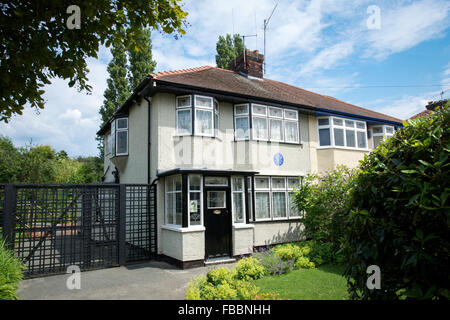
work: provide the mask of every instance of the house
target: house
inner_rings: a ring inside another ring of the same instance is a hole
[[[422,116],[428,115],[432,113],[436,108],[444,106],[449,100],[450,99],[443,99],[445,100],[433,101],[429,101],[427,105],[425,107],[426,109],[410,117],[409,120],[412,120]]]
[[[284,83],[261,77],[263,56],[256,51],[247,50],[245,60],[240,56],[232,64],[233,70],[226,70],[210,66],[150,74],[97,134],[105,137],[105,182],[136,183],[157,183],[157,226],[158,254],[183,267],[198,265],[205,261],[249,254],[257,247],[301,239],[300,213],[291,206],[291,195],[304,174],[329,170],[339,164],[355,167],[365,154],[388,137],[403,124],[401,120]]]

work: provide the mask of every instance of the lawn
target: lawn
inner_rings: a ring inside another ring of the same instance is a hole
[[[296,270],[284,275],[268,276],[253,282],[260,288],[262,293],[273,292],[279,293],[281,298],[296,300],[347,300],[348,296],[345,278],[342,275],[345,267],[338,265],[323,265],[314,269],[300,270]]]

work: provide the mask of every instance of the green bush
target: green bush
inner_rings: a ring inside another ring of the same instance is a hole
[[[285,261],[293,261],[293,266],[297,269],[306,269],[315,268],[315,263],[311,262],[308,256],[311,250],[308,245],[304,245],[290,243],[278,245],[271,250],[281,259]]]
[[[201,276],[191,280],[186,291],[186,300],[249,300],[255,298],[259,291],[259,288],[249,281],[240,280],[233,277],[232,272],[227,268],[218,268],[209,271],[206,276]]]
[[[305,213],[302,222],[305,226],[304,235],[308,238],[314,240],[316,245],[320,245],[324,243],[332,243],[333,252],[336,253],[339,249],[343,231],[343,219],[348,211],[348,192],[351,188],[356,170],[341,165],[330,171],[321,175],[311,174],[306,176],[303,180],[302,185],[294,192],[294,202],[298,210]],[[335,258],[333,255],[329,257],[323,262],[334,262]]]
[[[274,275],[278,275],[288,273],[294,269],[295,260],[293,259],[284,260],[279,257],[273,250],[267,250],[267,251],[255,253],[254,256],[261,264],[264,268],[265,274]]]
[[[361,173],[356,177],[354,187],[351,192],[350,204],[352,209],[345,219],[345,229],[343,245],[343,253],[347,265],[345,273],[352,298],[373,299],[449,299],[450,280],[448,274],[450,242],[449,234],[450,214],[449,196],[450,192],[449,158],[450,154],[450,107],[448,103],[447,106],[427,116],[408,122],[389,139],[366,157],[361,165]],[[381,290],[369,290],[366,286],[367,276],[366,270],[369,265],[379,265],[381,272]]]
[[[233,278],[240,280],[248,280],[252,279],[255,280],[263,277],[265,273],[265,269],[257,259],[252,257],[244,258],[239,261],[233,268],[232,272]]]
[[[337,264],[342,262],[342,255],[339,250],[337,250],[335,245],[330,242],[322,242],[312,240],[299,243],[300,246],[309,246],[310,250],[309,254],[307,254],[308,257],[316,266],[324,264]]]
[[[6,248],[4,241],[0,239],[0,300],[17,300],[18,298],[16,292],[20,282],[23,277],[23,270],[24,266],[18,259],[14,257],[13,251]]]

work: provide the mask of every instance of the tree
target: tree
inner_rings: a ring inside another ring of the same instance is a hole
[[[343,255],[347,265],[345,272],[352,298],[393,300],[391,299],[450,299],[450,279],[447,274],[450,263],[450,241],[449,237],[450,217],[450,104],[427,116],[423,116],[408,122],[390,138],[365,157],[361,164],[361,171],[356,177],[350,195],[350,205],[352,209],[344,219],[344,238],[342,244]],[[366,285],[368,279],[367,268],[373,264],[381,269],[381,282],[380,289],[369,289]]]
[[[229,69],[230,63],[239,55],[244,52],[244,48],[243,41],[239,34],[236,34],[232,37],[229,33],[224,37],[219,35],[219,39],[216,44],[216,52],[217,50],[216,61],[217,67],[225,69]]]
[[[0,72],[0,121],[7,121],[13,114],[22,114],[25,104],[29,103],[32,108],[44,108],[43,87],[57,77],[69,80],[69,86],[90,92],[91,88],[87,83],[87,67],[86,58],[91,57],[96,58],[100,44],[108,47],[113,43],[122,42],[128,47],[135,47],[136,36],[141,28],[158,29],[165,33],[175,33],[176,37],[185,33],[183,27],[187,13],[182,10],[179,0],[130,1],[124,0],[112,0],[78,1],[81,25],[79,29],[70,29],[67,24],[76,12],[66,10],[74,3],[68,0],[38,0],[32,1],[10,0],[0,6]],[[125,34],[121,33],[122,26],[126,26]]]
[[[156,62],[152,58],[152,48],[151,33],[149,29],[141,29],[139,33],[136,38],[136,42],[137,46],[129,49],[129,67],[128,65],[129,73],[129,82],[131,90],[135,89],[141,81],[145,79],[147,75],[153,72],[156,66]]]

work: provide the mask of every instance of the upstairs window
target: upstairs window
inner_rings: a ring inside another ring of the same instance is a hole
[[[373,148],[375,148],[379,145],[382,144],[385,139],[389,138],[394,135],[394,127],[390,126],[384,126],[386,125],[382,126],[375,126],[371,128],[372,134],[372,138]]]
[[[217,131],[219,123],[219,102],[211,97],[195,95],[177,96],[176,111],[176,128],[177,135],[189,135],[208,136],[213,137]]]
[[[111,130],[110,137],[107,137],[107,147],[106,149],[108,153],[110,152],[112,156],[119,156],[128,155],[128,118],[119,118],[112,121],[111,126]]]
[[[285,109],[257,104],[251,104],[251,111],[249,104],[243,104],[239,105],[235,105],[234,115],[235,131],[235,136],[236,140],[247,140],[251,139],[256,140],[278,142],[295,143],[299,143],[299,137],[298,114],[296,110]],[[252,127],[250,138],[250,123]]]
[[[367,149],[367,137],[366,124],[365,122],[333,117],[318,118],[318,126],[319,146],[326,146],[353,149]]]

